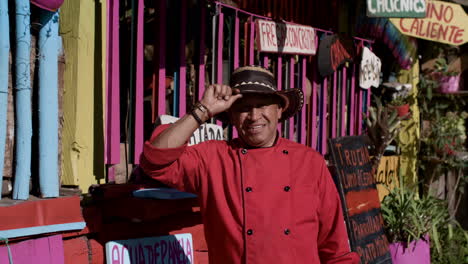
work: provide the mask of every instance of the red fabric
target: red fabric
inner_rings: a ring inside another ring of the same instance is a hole
[[[191,147],[184,146],[170,149],[157,149],[146,141],[140,163],[143,170],[152,177],[181,190],[199,194],[210,263],[289,263],[359,263],[359,256],[355,253],[350,253],[348,239],[340,205],[340,200],[333,181],[322,157],[312,149],[285,139],[280,138],[274,147],[268,148],[250,149],[244,150],[239,140],[227,141],[207,141]],[[168,126],[161,126],[152,135],[152,140]]]

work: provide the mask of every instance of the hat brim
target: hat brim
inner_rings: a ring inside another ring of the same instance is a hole
[[[302,90],[295,88],[288,89],[279,91],[268,91],[264,90],[264,91],[245,89],[241,90],[241,94],[247,94],[270,95],[275,95],[279,97],[283,102],[282,106],[283,110],[281,117],[279,120],[281,122],[290,118],[302,109],[304,101],[304,96]],[[221,121],[224,123],[230,123],[229,117],[227,111],[225,111],[215,116],[216,119]]]

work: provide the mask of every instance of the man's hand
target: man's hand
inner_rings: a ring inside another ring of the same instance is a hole
[[[214,116],[229,109],[234,102],[238,99],[242,97],[242,94],[240,94],[238,89],[232,89],[226,85],[216,84],[214,85],[210,85],[205,91],[200,102],[206,107],[207,107],[213,117]]]

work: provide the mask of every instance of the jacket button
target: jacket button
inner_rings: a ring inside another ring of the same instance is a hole
[[[290,234],[290,230],[289,229],[285,229],[284,232],[285,235],[289,235]]]
[[[291,186],[285,186],[284,189],[285,192],[289,192],[291,188],[289,187]]]
[[[252,187],[248,187],[244,190],[247,192],[252,192]]]
[[[287,154],[286,155],[288,154],[288,150],[283,150],[283,154]]]
[[[247,149],[242,149],[241,152],[242,154],[246,154],[247,153]]]
[[[252,229],[248,229],[247,231],[247,235],[252,235],[253,234],[253,230]]]

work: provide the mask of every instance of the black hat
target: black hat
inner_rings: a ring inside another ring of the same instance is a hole
[[[300,89],[294,88],[278,91],[276,86],[276,82],[273,73],[266,69],[260,66],[253,65],[251,66],[246,66],[238,68],[232,73],[230,81],[230,87],[233,89],[238,89],[241,94],[261,94],[278,96],[281,100],[281,105],[283,109],[282,115],[280,121],[285,120],[295,115],[302,107],[304,98],[303,93]],[[216,117],[222,121],[227,121],[227,115],[222,113]]]

